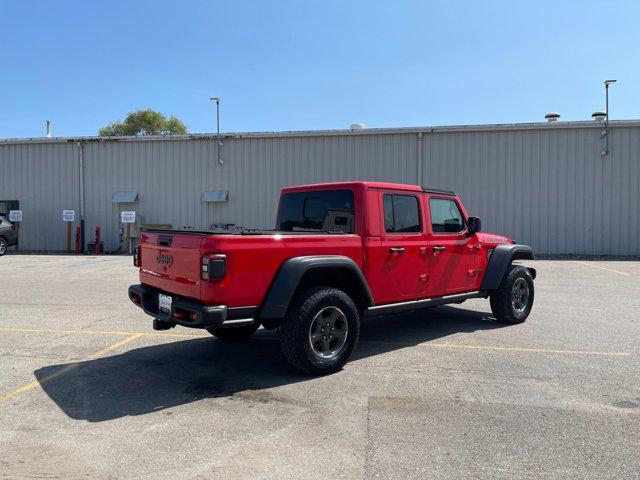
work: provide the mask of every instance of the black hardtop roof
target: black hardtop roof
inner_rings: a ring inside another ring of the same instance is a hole
[[[451,195],[456,195],[454,191],[427,187],[422,187],[423,192],[430,193],[440,194]]]

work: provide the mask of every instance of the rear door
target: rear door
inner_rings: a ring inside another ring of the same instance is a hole
[[[381,190],[378,195],[384,222],[381,229],[381,254],[388,279],[388,285],[384,297],[385,303],[391,303],[418,299],[424,297],[426,289],[427,271],[426,254],[427,238],[423,212],[424,208],[423,201],[424,195],[418,192],[386,190]]]
[[[141,282],[167,292],[196,299],[200,298],[201,274],[201,249],[202,235],[197,233],[176,233],[168,231],[165,232],[143,232],[140,244],[141,248],[140,257],[141,264],[140,273]]]
[[[469,291],[473,285],[475,269],[474,241],[466,236],[467,230],[466,219],[462,207],[454,197],[450,197],[431,195],[428,199],[429,223],[428,246],[429,270],[430,276],[428,297],[447,295]]]

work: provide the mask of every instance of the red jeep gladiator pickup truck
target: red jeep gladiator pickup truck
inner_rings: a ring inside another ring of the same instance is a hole
[[[458,196],[453,192],[400,184],[359,181],[287,187],[281,193],[275,231],[242,230],[229,232],[181,230],[142,230],[140,245],[134,251],[134,265],[140,268],[140,284],[129,287],[129,299],[154,318],[153,329],[162,330],[179,325],[205,329],[222,340],[248,339],[261,325],[267,329],[279,329],[283,355],[294,367],[311,374],[324,374],[339,370],[348,360],[357,344],[361,317],[462,302],[471,298],[489,298],[492,311],[499,321],[517,323],[525,321],[533,305],[535,269],[513,264],[513,260],[534,258],[532,247],[516,244],[507,237],[480,232],[480,218],[468,216]]]

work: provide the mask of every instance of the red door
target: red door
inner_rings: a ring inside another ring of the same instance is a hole
[[[379,191],[379,201],[383,215],[384,223],[381,227],[381,256],[388,281],[388,285],[381,303],[394,303],[422,298],[426,295],[427,265],[426,257],[427,237],[424,219],[424,194],[404,191],[383,190]]]
[[[428,199],[430,226],[428,237],[428,268],[429,272],[428,297],[448,295],[470,291],[474,284],[476,243],[475,236],[467,238],[466,217],[461,207],[455,198],[451,197],[430,196]]]

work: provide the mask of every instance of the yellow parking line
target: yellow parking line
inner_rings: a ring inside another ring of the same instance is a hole
[[[580,350],[548,349],[537,348],[515,347],[490,346],[480,345],[455,344],[423,342],[424,343],[399,342],[371,341],[362,341],[361,344],[382,344],[404,346],[417,346],[431,348],[467,349],[503,351],[542,353],[563,354],[588,355],[605,356],[631,356],[630,352],[608,352]]]
[[[62,368],[62,369],[42,378],[9,393],[1,397],[0,398],[0,403],[1,403],[33,389],[44,383],[59,377],[64,374],[78,367],[78,363],[74,363]]]
[[[29,391],[47,382],[55,379],[75,369],[81,365],[81,361],[76,363],[70,364],[51,374],[24,386],[5,395],[0,398],[0,403],[4,402],[21,394]],[[134,334],[89,356],[86,360],[91,360],[99,357],[141,336],[140,334]]]
[[[585,262],[580,261],[576,261],[576,263],[604,270],[622,275],[626,276],[630,276],[631,274],[617,270],[604,267]]]
[[[195,338],[204,336],[205,335],[188,334],[166,333],[119,331],[82,330],[47,329],[8,328],[0,328],[0,331],[26,333],[49,333],[72,334],[84,334],[107,335],[117,335],[126,336],[133,335],[159,337],[176,337]]]
[[[419,346],[438,348],[469,349],[491,350],[504,351],[524,352],[543,353],[569,354],[586,355],[613,356],[629,356],[632,354],[628,352],[611,352],[593,351],[575,350],[553,349],[528,348],[520,347],[512,347],[490,346],[475,345],[453,344],[423,343],[420,343]]]
[[[432,348],[469,349],[522,352],[566,354],[606,356],[631,356],[632,354],[628,352],[611,352],[580,350],[515,347],[440,343],[424,342],[420,343],[404,342],[382,341],[370,341],[362,340],[360,344],[380,344],[404,346],[418,346]],[[188,338],[208,338],[208,335],[167,333],[134,332],[126,331],[75,330],[37,329],[5,328],[0,328],[0,331],[32,333],[50,333],[95,335],[117,335],[133,337],[134,338],[126,339],[121,343],[126,343],[131,339],[139,337],[165,337]],[[120,344],[116,344],[107,350],[99,352],[94,355],[99,356],[113,348],[117,348]],[[274,340],[273,338],[260,338],[264,341],[269,341]]]
[[[134,334],[100,351],[93,354],[88,357],[89,360],[94,359],[103,355],[133,340],[142,336],[142,334]]]

